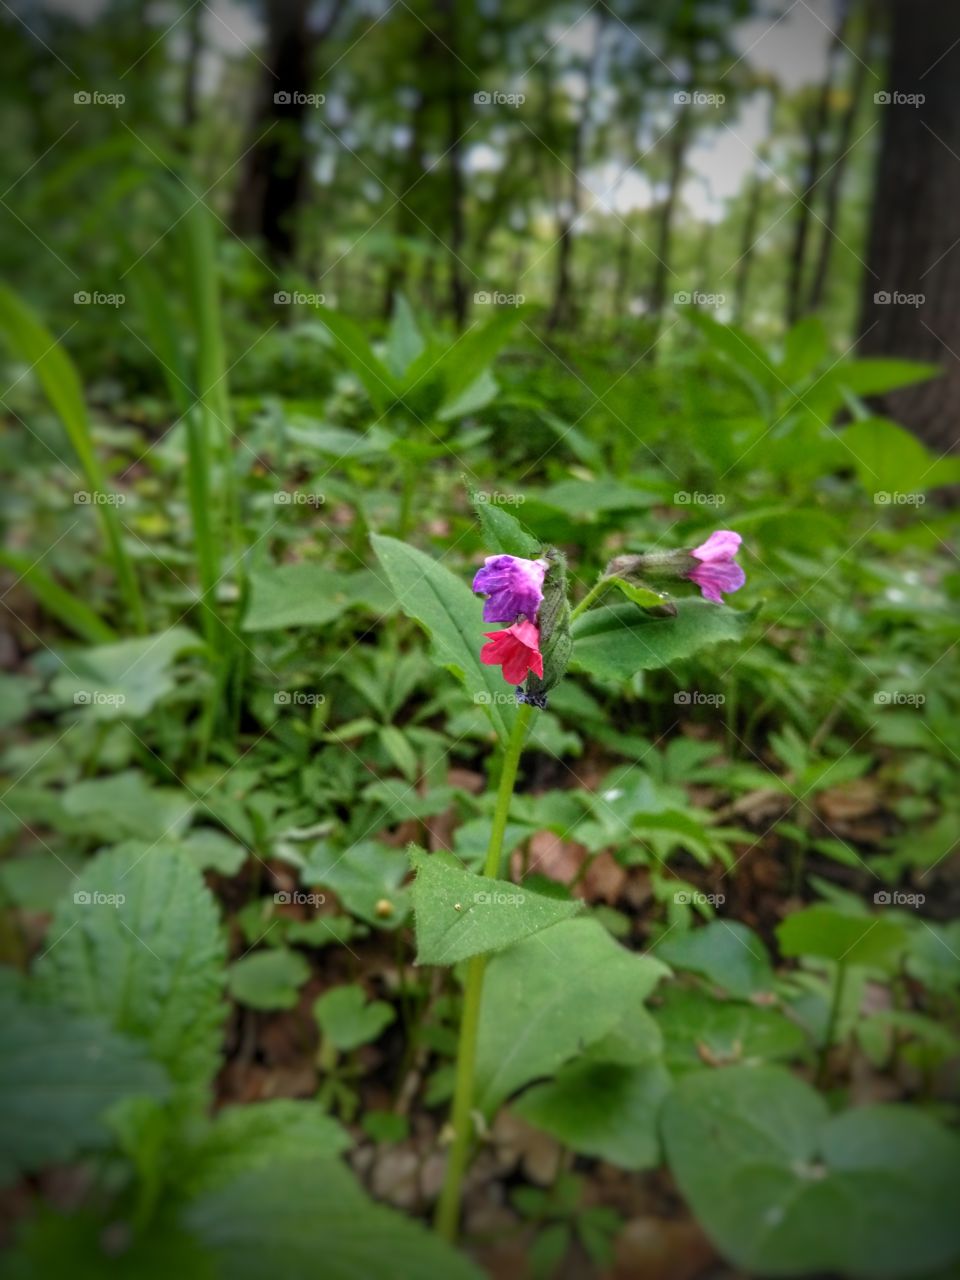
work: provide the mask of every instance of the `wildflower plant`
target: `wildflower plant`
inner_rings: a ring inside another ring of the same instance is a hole
[[[694,549],[620,556],[609,563],[592,588],[575,604],[564,552],[542,544],[511,515],[476,501],[475,505],[490,552],[472,580],[472,592],[449,570],[397,539],[374,535],[374,547],[403,608],[431,633],[436,658],[455,673],[492,718],[503,748],[483,875],[477,875],[438,854],[411,853],[416,878],[413,894],[419,964],[466,962],[445,1182],[435,1214],[439,1232],[450,1240],[457,1236],[463,1180],[479,1126],[514,1086],[560,1065],[550,1048],[572,1028],[576,1044],[591,1036],[574,1015],[581,1001],[572,975],[529,1015],[541,1019],[545,1001],[557,1025],[542,1025],[537,1047],[517,1053],[516,1045],[500,1044],[507,1015],[500,1007],[505,973],[517,968],[528,998],[540,982],[556,982],[558,973],[538,976],[533,970],[542,956],[529,948],[541,940],[580,975],[599,963],[604,974],[581,994],[597,1004],[591,1013],[602,1036],[623,1016],[625,995],[614,975],[628,972],[631,1000],[651,989],[666,970],[659,962],[625,952],[594,919],[574,919],[581,904],[526,891],[521,894],[503,875],[503,843],[523,750],[537,715],[546,711],[550,692],[573,666],[601,679],[621,680],[690,655],[703,645],[742,637],[751,615],[724,606],[720,593],[738,590],[746,578],[733,558],[741,543],[738,533],[719,530]],[[672,599],[661,587],[687,580],[699,586],[705,599]],[[493,696],[498,675],[515,690],[513,699]],[[506,624],[499,630],[483,630],[490,621]]]

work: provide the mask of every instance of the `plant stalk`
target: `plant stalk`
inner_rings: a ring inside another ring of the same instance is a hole
[[[462,1185],[471,1147],[477,1040],[482,993],[487,956],[473,956],[468,962],[457,1056],[454,1093],[450,1122],[453,1134],[444,1183],[436,1209],[435,1226],[440,1236],[452,1242],[456,1239],[459,1220]],[[486,877],[497,878],[500,868],[503,840],[521,754],[534,708],[527,703],[519,707],[511,735],[506,745],[498,788],[493,823],[483,873]]]

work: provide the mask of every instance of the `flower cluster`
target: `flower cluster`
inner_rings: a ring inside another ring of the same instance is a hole
[[[484,664],[501,666],[504,678],[511,684],[521,684],[531,671],[538,677],[543,677],[543,659],[540,649],[540,633],[536,618],[543,599],[543,583],[549,564],[543,559],[531,560],[504,554],[486,558],[484,565],[476,574],[473,583],[474,592],[486,595],[483,611],[483,621],[511,623],[503,630],[485,633],[488,643],[481,648],[480,659]]]

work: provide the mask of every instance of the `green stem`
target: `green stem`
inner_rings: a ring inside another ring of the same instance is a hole
[[[459,1221],[462,1184],[468,1161],[471,1143],[477,1041],[482,992],[487,956],[473,956],[468,963],[456,1064],[455,1086],[450,1122],[453,1135],[443,1188],[437,1206],[435,1223],[438,1234],[451,1242],[455,1240]],[[534,708],[527,703],[519,708],[510,738],[505,748],[490,839],[483,874],[495,879],[499,873],[503,840],[521,754]]]
[[[571,623],[591,606],[608,588],[611,580],[602,576],[588,592],[586,596],[572,609],[570,616]]]
[[[829,1054],[835,1038],[842,1000],[846,974],[846,966],[841,962],[837,962],[831,1002],[824,1042],[821,1051],[816,1076],[816,1083],[818,1088],[823,1088],[827,1080]]]

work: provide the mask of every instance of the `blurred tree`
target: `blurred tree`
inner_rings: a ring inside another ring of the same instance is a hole
[[[297,222],[308,169],[308,146],[304,131],[308,105],[304,97],[313,91],[314,60],[317,52],[332,31],[346,5],[346,0],[333,0],[317,24],[312,21],[310,0],[269,0],[265,7],[267,30],[265,53],[255,97],[255,103],[241,179],[236,190],[231,220],[236,233],[261,239],[276,262],[292,258],[297,241]]]
[[[932,447],[944,450],[956,448],[960,407],[960,242],[957,232],[957,210],[960,206],[960,100],[956,89],[960,73],[960,5],[954,0],[888,0],[892,20],[888,80],[890,100],[880,106],[884,116],[883,137],[876,179],[867,264],[862,286],[859,351],[866,355],[895,355],[941,363],[944,376],[888,395],[884,407]],[[924,95],[920,105],[897,100],[893,95]],[[891,301],[895,294],[914,296],[913,303]]]

